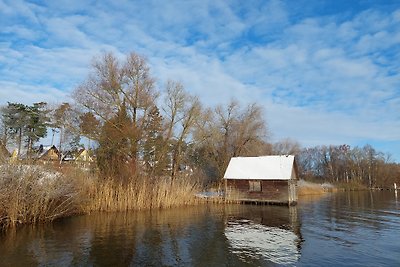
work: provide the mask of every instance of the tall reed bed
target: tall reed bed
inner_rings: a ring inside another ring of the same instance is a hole
[[[338,190],[331,184],[326,183],[322,184],[319,184],[306,181],[302,180],[298,180],[298,193],[299,197],[307,196],[312,195],[322,195],[328,192],[335,192]]]
[[[42,222],[45,221],[52,221],[58,218],[68,216],[79,212],[79,203],[77,185],[75,184],[59,173],[36,166],[28,165],[0,165],[0,228],[7,228],[17,226],[21,224]]]
[[[183,205],[190,205],[202,202],[193,196],[201,190],[193,178],[188,176],[178,177],[172,182],[166,178],[136,177],[124,182],[119,182],[118,178],[102,179],[95,173],[72,167],[58,168],[46,168],[42,166],[28,165],[7,165],[0,165],[0,229],[12,228],[21,224],[25,224],[52,221],[56,219],[73,215],[88,213],[92,211],[119,211],[153,209],[166,208]]]
[[[171,182],[170,180],[163,178],[156,179],[148,177],[140,177],[128,182],[117,182],[113,179],[93,181],[90,192],[90,203],[87,207],[87,211],[119,211],[134,210],[153,209],[166,208],[183,205],[190,205],[198,203],[200,201],[194,197],[195,193],[199,192],[199,186],[188,177],[181,178]]]

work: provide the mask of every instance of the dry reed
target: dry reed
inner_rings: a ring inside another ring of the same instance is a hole
[[[229,188],[227,192],[226,191],[224,201],[225,203],[229,203],[233,204],[235,203],[239,203],[241,202],[240,199],[245,199],[248,197],[240,191],[232,188]]]
[[[152,179],[148,177],[141,177],[127,183],[118,183],[111,179],[94,181],[91,187],[90,203],[87,207],[87,212],[94,211],[116,211],[137,210],[152,209],[167,208],[182,205],[191,205],[199,202],[194,196],[199,190],[198,186],[188,178],[177,179],[172,183],[167,179]]]
[[[120,211],[154,209],[166,208],[185,205],[190,205],[202,202],[194,196],[200,189],[193,177],[187,176],[178,177],[172,182],[167,178],[161,178],[139,177],[132,179],[128,182],[120,182],[116,179],[100,179],[96,173],[88,172],[78,168],[68,167],[54,170],[32,165],[10,165],[0,165],[0,228],[4,229],[14,227],[23,224],[51,221],[59,218],[81,213],[89,213],[93,211]]]
[[[78,200],[75,185],[60,174],[37,166],[23,165],[0,165],[0,228],[14,227],[21,224],[42,222],[45,221],[52,221],[58,218],[68,216],[79,211],[76,201]]]
[[[299,197],[313,195],[322,195],[328,192],[332,192],[336,191],[336,188],[329,184],[321,184],[313,183],[302,180],[301,179],[298,183],[298,195]]]

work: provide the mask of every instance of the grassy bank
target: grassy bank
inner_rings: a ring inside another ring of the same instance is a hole
[[[193,195],[200,190],[192,179],[186,178],[177,179],[172,183],[166,179],[153,179],[149,177],[139,177],[124,183],[116,182],[116,179],[101,179],[94,173],[86,172],[76,168],[65,168],[61,170],[42,166],[20,165],[7,165],[0,165],[0,228],[3,230],[12,228],[22,224],[26,224],[52,221],[56,219],[77,214],[85,214],[94,211],[115,211],[138,210],[157,208],[165,208],[182,205],[190,205],[200,202]]]

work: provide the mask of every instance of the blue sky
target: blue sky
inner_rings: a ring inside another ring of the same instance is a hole
[[[109,50],[121,57],[132,50],[146,57],[160,88],[169,79],[181,81],[190,92],[199,96],[206,105],[225,103],[234,97],[244,103],[257,102],[264,107],[272,141],[288,138],[296,139],[304,146],[339,144],[362,145],[369,143],[379,150],[390,154],[400,163],[400,2],[387,0],[355,1],[340,0],[256,1],[217,1],[213,0],[183,1],[84,1],[80,0],[38,1],[0,0],[0,105],[8,101],[30,103],[37,101],[56,103],[69,100],[69,93],[87,76],[92,57]]]

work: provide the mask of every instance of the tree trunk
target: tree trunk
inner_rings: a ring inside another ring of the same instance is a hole
[[[22,128],[19,128],[18,143],[18,151],[17,156],[19,157],[21,152],[22,140]]]
[[[64,131],[62,130],[64,130],[62,126],[60,129],[60,134],[59,147],[59,151],[61,154],[62,148],[62,141],[64,137],[63,134],[64,136]]]

